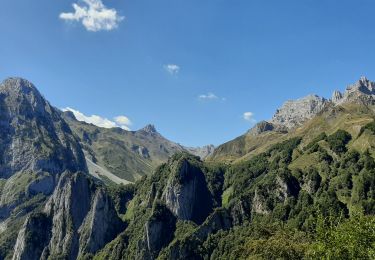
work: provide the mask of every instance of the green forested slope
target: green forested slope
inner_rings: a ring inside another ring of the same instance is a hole
[[[345,130],[339,129],[331,133],[327,132],[316,133],[315,138],[304,136],[295,137],[270,146],[266,151],[233,164],[226,164],[200,161],[196,158],[186,154],[176,155],[158,169],[154,175],[145,178],[135,184],[134,198],[128,202],[123,217],[129,224],[128,228],[117,238],[96,255],[95,259],[123,259],[144,258],[173,259],[324,259],[373,259],[375,246],[375,163],[369,146],[363,151],[354,150],[355,145],[365,134],[367,140],[374,138],[374,123],[370,122],[351,134]],[[189,181],[183,180],[177,184],[172,180],[179,176],[185,161],[189,164],[188,176],[194,171],[203,175],[211,199],[210,205],[201,193],[194,193],[201,198],[198,210],[209,208],[209,213],[203,223],[192,218],[182,218],[173,213],[175,209],[164,196],[170,187],[183,193],[189,185]],[[152,240],[148,240],[152,235],[161,239],[155,247]]]

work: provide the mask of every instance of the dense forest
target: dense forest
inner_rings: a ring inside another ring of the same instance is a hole
[[[98,259],[134,259],[147,255],[152,258],[165,259],[332,259],[375,259],[375,161],[368,151],[361,153],[346,147],[353,137],[345,130],[338,130],[330,135],[320,134],[305,146],[301,147],[301,137],[296,137],[274,145],[265,152],[258,155],[249,160],[234,164],[202,162],[196,157],[186,154],[175,155],[169,162],[159,167],[154,175],[146,177],[134,185],[112,188],[111,193],[116,203],[116,207],[122,215],[128,226],[126,230],[93,258]],[[202,175],[204,186],[200,187],[197,214],[185,219],[176,219],[165,201],[165,189],[172,181],[185,186],[195,176]],[[145,240],[145,226],[159,226],[157,237],[145,251],[139,251],[139,241]],[[366,133],[375,134],[375,123],[369,123],[362,128],[359,135]],[[305,168],[296,167],[297,159],[302,156],[307,156],[318,160],[305,161]],[[185,163],[189,166],[187,173],[181,176],[181,169]]]

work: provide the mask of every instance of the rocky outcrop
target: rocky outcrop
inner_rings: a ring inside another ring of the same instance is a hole
[[[337,91],[337,90],[333,92],[332,97],[331,99],[334,104],[336,104],[340,103],[340,102],[342,99],[343,98],[343,94],[339,91]]]
[[[29,171],[27,172],[20,172],[13,174],[10,178],[6,179],[4,185],[0,194],[0,222],[8,218],[12,213],[15,208],[28,200],[33,198],[36,194],[47,196],[51,194],[58,180],[58,176],[54,175],[44,172],[34,173]],[[25,215],[27,211],[23,213],[18,216]]]
[[[140,249],[139,255],[140,259],[155,259],[158,255],[161,249],[166,246],[172,241],[174,232],[176,228],[176,218],[163,204],[156,203],[153,209],[151,216],[144,226],[144,236],[143,240],[140,244],[139,250]],[[141,250],[143,248],[146,250]]]
[[[65,173],[61,178],[52,196],[49,200],[45,208],[45,212],[52,218],[52,235],[48,247],[49,254],[51,257],[64,256],[70,259],[74,259],[77,257],[79,248],[79,236],[78,231],[90,209],[92,192],[90,183],[86,177],[81,174],[75,174]]]
[[[137,132],[150,135],[155,135],[159,134],[156,129],[154,125],[150,124],[147,125],[143,128],[137,131]]]
[[[52,221],[51,239],[46,250],[48,257],[52,258],[63,256],[69,259],[74,259],[87,253],[94,253],[115,237],[119,232],[123,230],[124,225],[118,217],[111,200],[102,188],[98,187],[82,173],[73,174],[65,173],[61,178],[53,194],[45,207],[46,214],[51,217]]]
[[[262,121],[258,123],[248,131],[249,134],[255,136],[265,132],[272,131],[276,128],[275,127],[273,124],[266,121]]]
[[[190,153],[201,158],[202,160],[206,158],[212,154],[213,154],[215,147],[214,145],[204,145],[206,146],[198,147],[182,147]]]
[[[365,77],[361,77],[357,82],[353,84],[348,86],[343,94],[337,91],[335,91],[332,97],[332,102],[337,105],[340,104],[348,102],[359,102],[367,104],[365,105],[374,104],[375,102],[375,82],[372,82]]]
[[[175,241],[170,245],[166,251],[166,255],[164,255],[164,258],[171,260],[196,259],[203,259],[191,248],[197,247],[201,243],[206,240],[208,236],[216,233],[221,230],[229,230],[232,226],[232,220],[228,212],[224,209],[216,209],[207,219],[204,223],[195,230],[190,236],[185,238],[185,239],[189,241],[183,241],[179,240]]]
[[[244,223],[245,221],[249,221],[251,218],[251,206],[249,201],[247,200],[237,200],[230,208],[230,213],[232,220],[233,225],[240,225]]]
[[[230,215],[225,209],[216,209],[207,219],[196,231],[195,234],[200,240],[204,241],[210,234],[214,234],[220,230],[226,230],[232,227],[232,219]]]
[[[9,78],[0,84],[0,178],[7,178],[17,172],[30,170],[36,172],[41,171],[45,171],[52,174],[59,174],[66,170],[75,171],[87,171],[86,165],[81,147],[71,131],[69,127],[61,117],[59,112],[46,101],[31,82],[18,78]]]
[[[260,214],[263,215],[267,215],[271,213],[271,211],[268,206],[266,202],[267,198],[267,194],[266,196],[261,190],[257,188],[255,191],[254,196],[251,203],[252,207],[252,213]]]
[[[285,102],[281,108],[277,110],[271,121],[272,124],[284,126],[289,129],[296,127],[300,125],[306,121],[312,118],[324,109],[329,102],[329,101],[324,98],[320,97],[316,95],[309,95],[305,97],[297,100],[292,100]]]
[[[27,218],[18,235],[16,244],[14,250],[14,254],[11,260],[26,260],[41,259],[43,251],[48,242],[50,235],[51,221],[49,217],[42,213],[38,213],[29,215]]]
[[[78,232],[80,236],[79,243],[79,255],[83,255],[87,253],[95,253],[114,238],[115,238],[117,234],[125,228],[124,224],[118,217],[116,212],[112,201],[108,195],[103,188],[98,188],[95,192],[93,197],[92,204],[91,208],[84,221],[83,225],[79,228]]]
[[[203,173],[200,168],[195,165],[186,157],[182,156],[180,159],[173,163],[172,167],[172,173],[169,179],[166,187],[163,193],[163,200],[168,208],[178,219],[185,220],[191,220],[197,223],[202,223],[212,210],[212,197],[208,189],[204,174]],[[206,205],[203,208],[202,205]]]

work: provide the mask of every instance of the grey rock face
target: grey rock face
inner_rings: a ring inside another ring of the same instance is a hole
[[[102,188],[98,188],[95,193],[90,211],[86,217],[84,223],[79,229],[80,239],[80,244],[79,255],[82,255],[86,253],[94,253],[101,249],[104,245],[112,240],[119,232],[121,230],[125,228],[124,224],[118,217],[113,204],[109,196],[105,192]]]
[[[277,110],[271,121],[272,124],[284,126],[290,129],[300,125],[305,121],[310,119],[319,113],[329,102],[329,101],[325,99],[315,95],[310,95],[303,98],[297,100],[285,102],[281,108]]]
[[[52,236],[48,247],[50,255],[53,256],[63,255],[70,259],[74,259],[77,257],[79,248],[79,239],[78,230],[90,209],[91,197],[90,182],[81,174],[72,175],[66,172],[61,178],[53,194],[49,200],[45,208],[45,212],[52,217]]]
[[[271,212],[268,208],[266,204],[266,197],[258,190],[260,189],[256,189],[252,201],[252,212],[263,215],[267,215]]]
[[[333,97],[332,98],[332,102],[336,104],[341,104],[347,102],[359,102],[369,104],[373,104],[375,99],[375,82],[372,82],[365,77],[361,77],[356,83],[347,87],[345,93],[340,95],[342,96],[337,95],[337,92],[335,92]]]
[[[158,133],[154,125],[150,124],[148,125],[147,125],[143,128],[138,131],[140,132],[144,132],[142,133],[153,135],[158,134]]]
[[[125,227],[124,223],[118,217],[112,201],[103,188],[98,186],[86,177],[84,173],[80,173],[72,174],[67,172],[62,175],[58,184],[53,194],[49,199],[46,205],[43,213],[33,213],[26,220],[22,228],[19,232],[14,252],[13,259],[54,259],[58,258],[69,259],[76,259],[82,257],[88,253],[94,253],[101,249],[106,244],[117,236]]]
[[[46,215],[41,213],[31,214],[33,215],[28,216],[18,235],[16,244],[14,250],[14,254],[11,260],[27,260],[40,259],[42,255],[44,249],[49,239],[50,233],[50,229],[51,221]]]
[[[0,178],[7,178],[17,172],[30,170],[35,172],[44,171],[54,174],[62,173],[64,170],[79,171],[87,171],[83,154],[80,145],[73,135],[69,127],[61,117],[59,112],[47,102],[33,85],[28,81],[18,78],[10,78],[0,84]]]
[[[183,158],[174,165],[174,174],[172,174],[163,193],[163,199],[167,207],[178,219],[185,220],[191,220],[201,224],[212,210],[212,197],[208,190],[204,175],[200,169],[190,164],[188,160]],[[204,208],[200,207],[205,204]]]
[[[143,248],[147,249],[143,252],[139,252],[140,259],[155,259],[158,255],[161,249],[170,243],[173,238],[173,234],[175,230],[176,226],[176,217],[163,205],[155,205],[155,207],[150,218],[146,223],[144,227],[144,236],[143,240],[140,244],[140,249]]]
[[[214,145],[204,145],[206,146],[198,147],[182,147],[190,153],[201,158],[202,159],[204,159],[211,155],[214,151],[215,147]]]
[[[233,225],[240,225],[246,221],[246,220],[249,221],[251,217],[251,207],[249,202],[245,200],[243,201],[237,201],[230,209],[230,211],[231,217],[233,221]]]
[[[123,229],[123,224],[117,215],[112,202],[102,189],[98,187],[83,174],[79,173],[75,174],[65,173],[62,176],[53,194],[49,200],[45,208],[46,214],[52,218],[52,223],[51,238],[46,250],[48,257],[53,258],[59,256],[63,256],[69,259],[74,259],[87,253],[94,253],[115,237]]]
[[[258,123],[255,126],[249,130],[248,133],[254,136],[258,135],[264,132],[271,131],[275,129],[275,126],[273,124],[266,121],[262,121]]]
[[[336,104],[340,103],[341,99],[342,101],[343,96],[344,95],[340,92],[336,90],[336,91],[333,92],[332,97],[331,99],[334,104]]]

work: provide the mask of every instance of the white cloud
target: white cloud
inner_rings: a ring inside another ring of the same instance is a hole
[[[76,22],[82,22],[82,24],[88,31],[92,31],[94,32],[102,30],[112,30],[118,27],[118,24],[125,18],[119,15],[115,9],[110,9],[105,6],[102,2],[102,0],[81,0],[81,6],[77,3],[73,3],[74,12],[62,13],[59,15],[60,19],[67,21]]]
[[[114,118],[114,120],[118,125],[125,126],[130,126],[132,124],[129,118],[125,116],[118,116]]]
[[[198,96],[198,99],[203,100],[213,100],[218,99],[218,96],[217,96],[213,93],[210,92],[206,94],[202,94]]]
[[[174,64],[166,64],[168,65],[164,65],[164,69],[169,73],[172,75],[175,75],[179,73],[180,69],[180,67],[178,65]]]
[[[106,128],[110,128],[119,127],[121,128],[129,131],[132,124],[132,123],[128,117],[122,115],[118,116],[113,119],[114,121],[102,117],[97,115],[94,115],[88,116],[79,111],[69,107],[65,107],[67,108],[62,109],[62,111],[71,111],[74,115],[78,121],[82,121],[84,122],[93,124],[100,127]]]
[[[247,122],[248,121],[252,123],[255,123],[256,121],[254,118],[254,113],[250,112],[244,112],[243,116],[243,120],[244,118]]]
[[[213,93],[211,92],[206,93],[208,94],[202,94],[198,96],[198,99],[202,101],[218,100],[220,99],[222,101],[226,101],[226,98],[223,97],[221,98]]]

